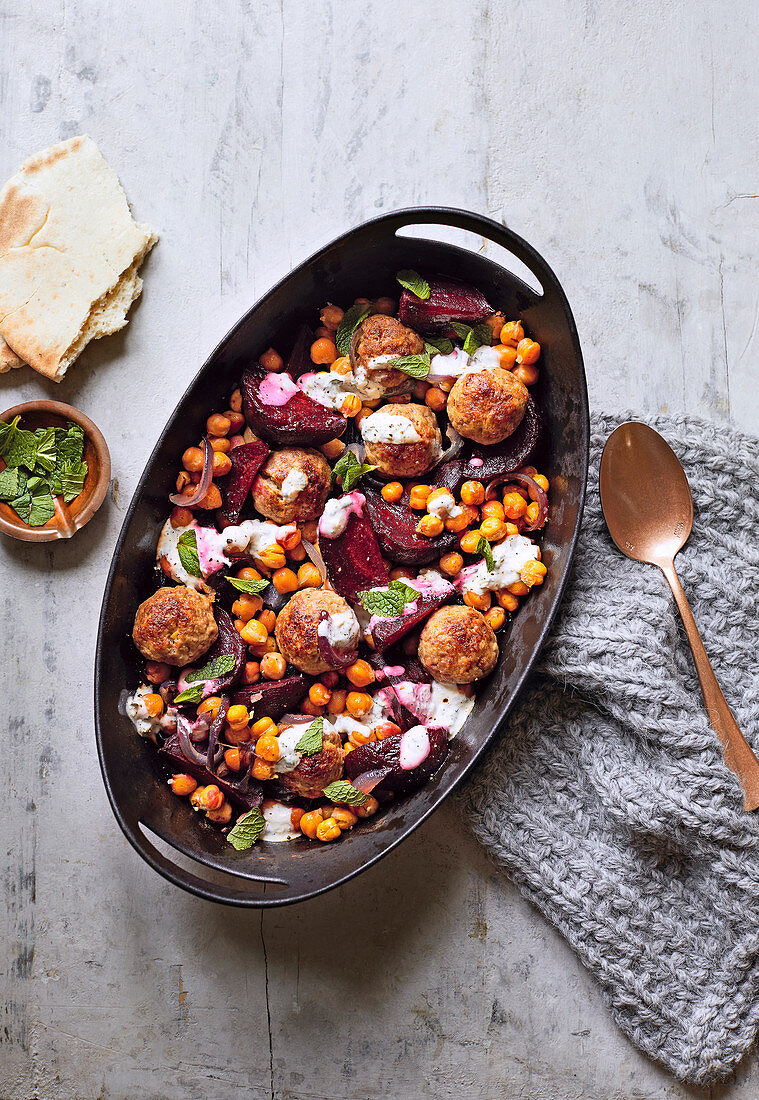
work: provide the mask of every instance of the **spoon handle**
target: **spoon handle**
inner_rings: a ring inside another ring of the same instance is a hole
[[[722,744],[725,763],[738,777],[744,796],[744,810],[753,810],[759,808],[759,762],[740,729],[724,697],[705,649],[693,615],[672,561],[658,564],[670,586],[683,622],[692,653],[709,721]]]

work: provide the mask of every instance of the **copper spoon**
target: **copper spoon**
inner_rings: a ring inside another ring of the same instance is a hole
[[[693,503],[686,475],[677,457],[663,438],[646,424],[629,422],[618,427],[610,436],[604,448],[600,471],[600,496],[605,519],[612,539],[623,554],[634,560],[659,566],[669,584],[683,622],[694,660],[709,720],[722,745],[725,763],[737,776],[743,791],[745,810],[759,808],[759,762],[742,733],[723,695],[706,652],[692,613],[674,566],[674,558],[690,536],[693,519]]]

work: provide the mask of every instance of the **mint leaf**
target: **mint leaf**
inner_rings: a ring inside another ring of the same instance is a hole
[[[34,434],[36,441],[36,465],[41,466],[44,471],[49,472],[53,470],[56,464],[56,436],[54,427],[36,429]]]
[[[190,673],[186,677],[187,683],[195,683],[199,681],[213,680],[232,672],[235,666],[235,659],[233,655],[229,654],[224,654],[212,660],[200,669]]]
[[[30,508],[30,512],[28,520],[29,526],[36,527],[42,526],[55,515],[55,503],[52,496],[48,493],[31,497]]]
[[[227,581],[236,589],[246,594],[253,595],[259,595],[270,583],[268,579],[251,580],[238,578],[226,577]]]
[[[86,462],[75,463],[66,461],[58,472],[54,473],[51,479],[51,489],[54,493],[63,495],[65,503],[71,503],[82,491],[88,470],[88,466]]]
[[[318,717],[306,728],[295,747],[295,751],[307,756],[313,755],[323,749],[323,725],[324,721],[323,717]]]
[[[0,500],[5,501],[10,501],[19,496],[22,488],[20,484],[19,471],[17,468],[6,468],[0,472]]]
[[[482,554],[486,563],[488,573],[489,572],[494,572],[495,565],[492,550],[489,541],[482,536],[478,540],[476,548],[477,552]]]
[[[71,421],[66,429],[58,429],[56,433],[57,451],[56,472],[62,468],[64,464],[69,463],[77,464],[82,462],[84,449],[84,433],[82,428]]]
[[[385,367],[397,369],[410,376],[417,379],[422,379],[426,378],[430,370],[430,356],[426,352],[421,354],[398,357],[388,360],[384,365]]]
[[[15,467],[24,466],[31,472],[34,468],[37,450],[37,440],[34,432],[22,429],[18,426],[20,417],[16,417],[10,425],[4,425],[8,430],[2,433],[0,440],[0,455],[8,467]]]
[[[352,451],[346,450],[333,467],[332,474],[333,479],[340,478],[344,492],[350,492],[355,485],[359,482],[364,475],[376,469],[375,465],[359,463]]]
[[[482,346],[490,346],[492,338],[492,329],[487,324],[480,324],[472,327],[456,322],[451,322],[451,326],[463,342],[463,348],[466,353],[471,356]]]
[[[419,597],[419,592],[408,584],[399,579],[390,580],[388,587],[391,591],[400,593],[403,596],[406,603],[414,600]]]
[[[239,851],[249,850],[259,838],[266,824],[265,819],[259,808],[256,807],[241,816],[227,835],[226,841]]]
[[[4,456],[5,453],[13,436],[19,430],[18,427],[20,420],[20,415],[15,417],[11,423],[0,421],[0,456]]]
[[[338,780],[329,784],[324,788],[323,793],[331,802],[353,806],[363,805],[368,800],[368,796],[356,788],[348,780]]]
[[[432,356],[437,354],[444,355],[452,354],[453,349],[453,344],[451,340],[446,338],[441,338],[434,340],[427,338],[425,341],[425,349],[428,355]]]
[[[178,552],[181,564],[187,573],[201,579],[203,575],[200,567],[195,529],[190,529],[182,533],[178,540],[177,545]]]
[[[199,683],[197,684],[193,683],[190,687],[185,690],[174,697],[173,704],[191,703],[199,703],[203,698],[204,685]]]
[[[369,305],[359,305],[351,306],[346,312],[336,331],[335,340],[336,347],[340,356],[345,356],[349,354],[352,337],[357,327],[370,312]]]
[[[31,494],[27,492],[23,492],[16,498],[8,502],[10,506],[24,522],[28,522],[31,504]]]
[[[412,600],[418,598],[419,593],[401,581],[391,581],[388,589],[376,589],[368,590],[358,593],[363,608],[370,613],[382,617],[394,617],[402,614],[404,606]]]
[[[427,300],[430,296],[430,287],[428,282],[414,270],[406,269],[398,272],[396,278],[400,285],[422,300]]]

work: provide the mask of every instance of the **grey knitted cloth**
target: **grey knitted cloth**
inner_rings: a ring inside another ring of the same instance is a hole
[[[496,746],[462,797],[477,836],[533,903],[560,930],[601,985],[618,1025],[640,1048],[686,1082],[703,1085],[728,1075],[753,1041],[759,1022],[759,813],[744,814],[737,780],[723,764],[718,742],[707,721],[687,643],[665,580],[656,568],[630,562],[614,548],[604,525],[598,493],[598,470],[603,443],[621,418],[594,416],[588,501],[572,577],[557,623],[536,672]],[[666,437],[686,468],[696,507],[693,535],[676,562],[721,686],[747,739],[759,750],[759,500],[759,441],[698,419],[659,417],[648,421]]]

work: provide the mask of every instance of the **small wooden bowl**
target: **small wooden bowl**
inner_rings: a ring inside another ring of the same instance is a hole
[[[110,482],[111,468],[110,454],[102,433],[86,415],[68,404],[49,400],[39,400],[16,405],[0,415],[0,420],[8,422],[20,415],[20,427],[31,430],[41,427],[64,427],[72,421],[81,426],[85,434],[84,459],[89,466],[82,492],[68,505],[61,498],[55,496],[56,514],[45,524],[39,527],[31,527],[20,518],[7,503],[0,502],[0,532],[20,540],[32,542],[45,542],[71,537],[90,520],[104,500]]]

